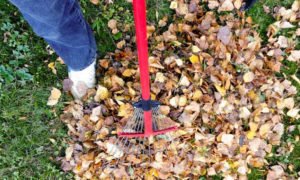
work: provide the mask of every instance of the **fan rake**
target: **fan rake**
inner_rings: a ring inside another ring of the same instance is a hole
[[[151,155],[155,154],[156,151],[162,151],[166,150],[168,142],[172,141],[172,136],[170,132],[177,130],[177,126],[172,120],[162,113],[159,102],[151,100],[150,95],[148,55],[148,47],[146,31],[146,7],[145,0],[133,0],[133,5],[135,25],[137,45],[139,61],[140,75],[142,98],[140,101],[134,104],[134,111],[124,127],[122,132],[118,133],[118,139],[113,143],[107,143],[107,151],[110,157],[103,165],[110,167],[116,167],[120,162],[124,163],[126,159],[130,158],[129,154],[134,154],[140,161],[151,161]]]

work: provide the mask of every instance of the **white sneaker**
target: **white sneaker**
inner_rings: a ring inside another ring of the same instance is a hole
[[[69,76],[69,78],[72,82],[71,92],[75,99],[79,99],[84,96],[89,88],[94,88],[95,86],[96,79],[95,76],[96,67],[95,66],[96,61],[93,62],[93,63],[86,68],[80,71],[69,70],[68,74]]]

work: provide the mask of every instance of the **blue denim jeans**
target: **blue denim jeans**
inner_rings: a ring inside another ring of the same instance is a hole
[[[26,20],[31,26],[37,35],[45,39],[56,52],[72,70],[81,70],[87,67],[95,60],[97,53],[97,48],[94,36],[89,26],[85,20],[79,5],[78,0],[8,0],[17,7],[18,7]]]

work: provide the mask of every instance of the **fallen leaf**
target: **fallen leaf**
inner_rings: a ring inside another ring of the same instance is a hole
[[[65,152],[66,156],[66,160],[69,161],[70,161],[71,158],[73,153],[73,147],[68,147]]]
[[[243,75],[243,78],[244,82],[249,83],[247,82],[252,82],[254,80],[254,76],[255,76],[253,72],[250,71],[246,73]]]
[[[104,100],[108,98],[109,97],[109,93],[107,88],[101,85],[98,85],[97,89],[96,94],[94,97],[94,100],[97,102],[101,101],[99,100]]]
[[[232,146],[234,138],[234,135],[230,134],[223,134],[221,138],[221,140],[222,142],[230,147]]]
[[[176,97],[172,97],[170,100],[170,105],[176,108],[177,107],[178,107],[179,100],[179,96],[174,96]]]
[[[287,115],[294,118],[299,117],[299,113],[300,109],[295,109],[297,108],[293,109],[290,109],[287,113]]]
[[[134,73],[135,75],[136,70],[131,69],[127,69],[121,74],[126,77],[131,77]]]
[[[221,7],[219,7],[218,11],[232,11],[234,9],[234,5],[233,5],[231,0],[226,0],[222,3],[224,4],[221,4]]]
[[[97,116],[101,115],[101,106],[96,106],[98,107],[93,108],[92,113],[90,117],[90,120],[94,122],[97,122],[99,119],[99,117]]]
[[[52,106],[57,104],[59,99],[61,95],[61,91],[58,89],[53,87],[51,91],[51,94],[49,98],[48,99],[47,105],[48,105]]]
[[[190,82],[188,78],[186,77],[188,76],[182,75],[180,80],[179,83],[180,86],[189,86],[190,84]]]
[[[264,124],[260,127],[259,132],[260,136],[265,136],[266,133],[270,131],[270,124],[266,123],[268,124]]]
[[[221,27],[218,32],[217,37],[223,44],[228,45],[230,42],[230,31],[228,27],[226,25],[225,27]],[[228,1],[230,0],[226,0]]]
[[[52,62],[48,64],[48,67],[51,69],[54,74],[57,74],[57,70],[55,68],[55,64],[56,63]]]
[[[193,64],[199,61],[199,60],[198,56],[194,55],[192,55],[189,59],[191,62]]]
[[[117,28],[117,21],[113,19],[112,19],[108,21],[108,27],[112,30]]]
[[[239,117],[244,119],[248,119],[249,118],[251,114],[249,110],[247,109],[249,108],[243,107],[241,109],[240,107],[240,112]]]
[[[201,50],[196,46],[192,46],[192,52],[195,53],[199,53]],[[191,60],[191,58],[194,56],[190,57],[190,61],[193,63],[193,61],[194,61],[196,60]],[[197,57],[198,59],[198,56]]]
[[[117,47],[118,49],[122,49],[126,42],[124,41],[126,40],[123,40],[117,43]]]
[[[184,96],[180,96],[179,100],[179,104],[178,102],[179,106],[181,106],[181,107],[186,105],[187,101],[187,100],[186,96],[182,95]]]
[[[121,104],[119,108],[118,115],[118,116],[125,117],[130,117],[132,112],[132,105],[128,103],[124,104]]]
[[[99,4],[99,0],[90,0],[90,2],[96,5]]]
[[[176,1],[172,1],[170,4],[170,9],[176,9],[178,7],[178,3]]]

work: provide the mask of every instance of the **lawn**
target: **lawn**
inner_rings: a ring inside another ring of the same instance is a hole
[[[62,90],[62,80],[67,77],[67,67],[56,61],[57,56],[42,38],[37,37],[16,8],[6,0],[0,2],[0,98],[0,179],[73,179],[73,172],[64,172],[61,168],[60,160],[64,155],[68,140],[67,127],[60,121],[59,116],[62,112],[66,102],[73,99],[64,92],[58,104],[53,107],[47,106],[47,102],[52,86]],[[108,52],[114,51],[117,43],[122,38],[122,33],[112,34],[107,27],[107,23],[111,18],[120,20],[127,24],[133,24],[133,18],[130,4],[122,0],[115,0],[113,4],[106,5],[102,3],[95,5],[86,0],[79,0],[84,14],[94,32],[101,58]],[[279,146],[273,148],[274,155],[278,149],[289,143],[293,144],[294,148],[293,152],[280,156],[273,156],[268,159],[273,164],[281,163],[287,166],[294,165],[294,170],[288,172],[295,177],[300,169],[299,121],[284,117],[285,131]],[[263,40],[267,41],[266,28],[275,21],[271,14],[264,15],[263,4],[273,9],[277,4],[289,8],[294,0],[260,0],[246,15],[251,16],[255,24],[259,24],[256,29]],[[155,24],[165,15],[171,16],[172,12],[169,8],[169,1],[147,0],[149,24]],[[300,72],[297,63],[283,60],[283,66],[277,77],[288,77],[298,89],[298,96],[295,102],[299,104],[300,84],[289,77],[295,75],[300,79]],[[248,179],[263,179],[266,175],[267,169],[253,169]],[[54,74],[48,66],[53,61],[58,74]],[[296,130],[289,134],[287,130],[291,125],[296,125]],[[278,33],[288,36],[289,32],[283,31]],[[298,36],[296,49],[300,49]],[[135,35],[131,29],[127,35]]]

